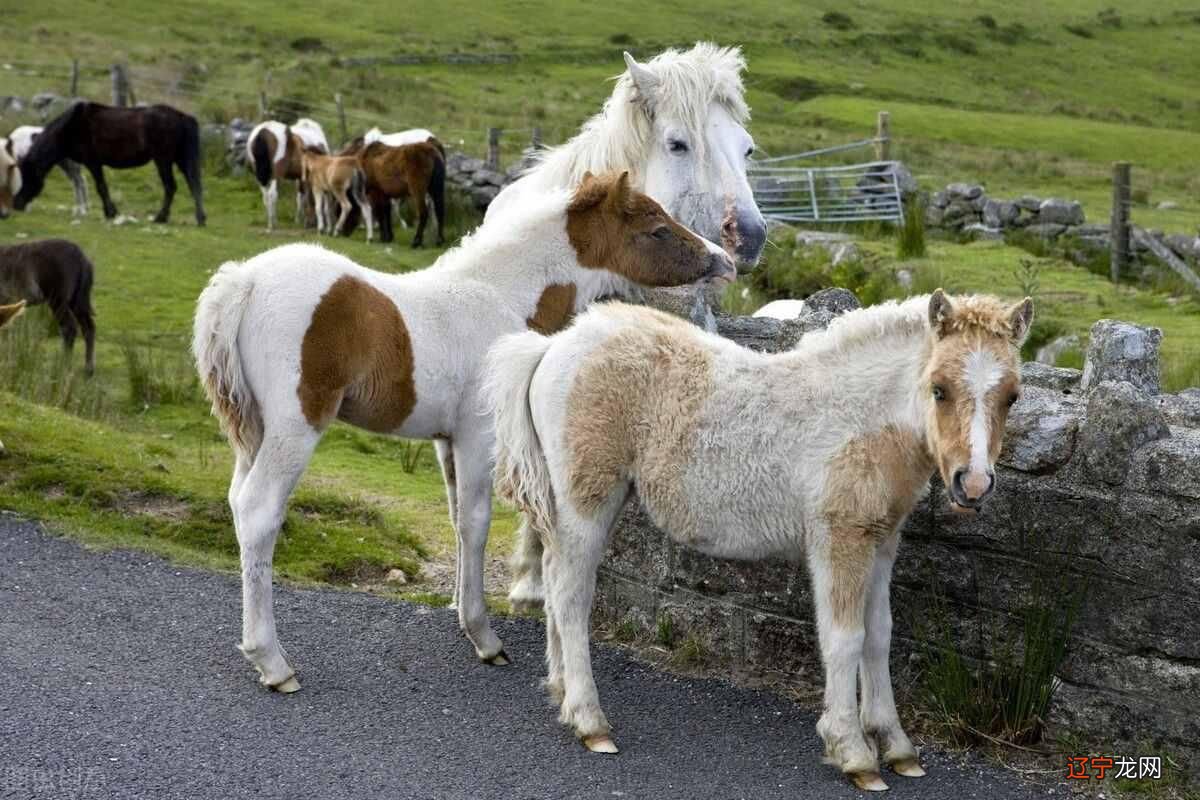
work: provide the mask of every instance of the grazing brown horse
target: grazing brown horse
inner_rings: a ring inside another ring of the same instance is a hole
[[[85,342],[85,369],[88,376],[94,373],[95,328],[91,297],[94,274],[93,265],[77,245],[63,239],[49,239],[0,247],[0,303],[15,303],[33,305],[45,303],[49,306],[58,324],[65,348],[68,352],[72,350],[77,331],[81,329]]]
[[[403,201],[410,200],[419,219],[412,243],[413,248],[421,247],[429,216],[427,196],[432,200],[437,226],[437,245],[444,244],[443,230],[445,215],[445,161],[440,143],[434,140],[395,147],[378,142],[363,145],[357,140],[341,152],[347,155],[356,155],[366,177],[367,194],[380,228],[380,240],[387,243],[394,240],[390,204],[391,200]]]
[[[41,192],[47,172],[67,158],[89,169],[102,201],[105,217],[111,219],[118,213],[109,193],[103,172],[104,166],[120,169],[139,167],[153,160],[164,188],[163,204],[153,221],[167,223],[176,187],[172,167],[177,166],[183,174],[194,201],[196,223],[203,226],[206,218],[202,200],[199,127],[195,118],[166,105],[131,108],[113,107],[91,102],[78,102],[49,123],[20,162],[22,185],[14,200],[15,209],[21,210]]]

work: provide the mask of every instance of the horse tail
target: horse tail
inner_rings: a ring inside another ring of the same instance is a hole
[[[440,158],[435,158],[428,188],[428,193],[432,199],[440,237],[445,217],[445,190],[446,168],[444,155]]]
[[[201,160],[201,145],[199,124],[195,118],[186,114],[181,114],[181,133],[179,157],[180,165],[186,177],[199,176],[199,171]]]
[[[549,469],[531,413],[530,388],[534,376],[552,340],[533,331],[503,336],[489,350],[483,388],[484,410],[492,415],[495,428],[495,487],[498,495],[525,513],[535,533],[547,535],[553,532],[555,519],[553,492]]]
[[[250,150],[256,179],[261,187],[267,187],[273,178],[274,168],[272,160],[272,154],[264,138],[261,134],[256,135],[250,145]]]
[[[258,403],[245,379],[238,341],[239,330],[253,290],[253,275],[242,262],[227,262],[221,266],[199,297],[195,316],[192,348],[199,375],[212,409],[231,445],[240,457],[253,462],[263,439],[263,421]]]

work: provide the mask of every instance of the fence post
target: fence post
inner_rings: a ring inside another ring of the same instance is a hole
[[[542,147],[542,131],[540,126],[534,126],[532,130],[531,141],[531,148],[534,150],[540,150]]]
[[[1110,276],[1113,283],[1117,283],[1122,272],[1128,267],[1130,256],[1130,214],[1131,192],[1131,166],[1129,162],[1113,162],[1113,189],[1110,228],[1111,255],[1110,260]]]
[[[69,96],[73,98],[78,96],[79,67],[79,63],[78,59],[73,59],[71,72]]]
[[[488,142],[487,165],[490,169],[499,171],[500,167],[500,143],[501,129],[494,127],[488,127]]]
[[[342,94],[340,92],[335,94],[335,101],[337,109],[341,136],[341,143],[344,145],[348,140],[347,126]]]
[[[129,105],[129,83],[127,74],[124,65],[120,64],[112,64],[111,69],[112,95],[112,105],[122,107]]]
[[[888,111],[879,111],[877,117],[877,127],[875,148],[877,161],[883,161],[890,160],[890,116]]]

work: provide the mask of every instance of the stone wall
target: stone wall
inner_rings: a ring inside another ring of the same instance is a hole
[[[999,466],[997,492],[981,515],[969,517],[949,511],[939,481],[907,522],[893,586],[896,625],[893,660],[900,674],[916,649],[911,622],[928,607],[932,591],[943,596],[961,652],[982,660],[994,655],[995,643],[1012,644],[1013,620],[1029,604],[1032,577],[1052,558],[1073,585],[1088,582],[1088,595],[1071,641],[1051,722],[1084,732],[1096,741],[1127,750],[1149,740],[1183,757],[1200,757],[1200,388],[1174,394],[1158,393],[1158,330],[1102,320],[1093,327],[1084,372],[1026,363],[1023,396],[1011,414]],[[676,637],[692,636],[708,656],[730,666],[821,678],[808,580],[802,565],[777,561],[752,563],[715,560],[672,544],[634,503],[626,509],[601,574],[597,618],[636,625],[652,635],[661,619],[669,618]],[[807,330],[821,327],[845,307],[844,297],[832,291],[812,302],[798,321],[702,316],[688,299],[653,300],[754,349],[777,351],[792,347]]]

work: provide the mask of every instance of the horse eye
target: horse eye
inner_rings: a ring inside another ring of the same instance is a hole
[[[1016,403],[1019,398],[1019,394],[1013,392],[1008,398],[1006,402],[1008,407],[1012,406]]]
[[[748,159],[752,158],[755,152],[755,148],[752,146],[747,149],[744,157]]]
[[[670,152],[680,154],[688,152],[689,148],[686,142],[673,139],[668,141],[668,148]]]
[[[945,400],[945,392],[943,388],[939,385],[934,384],[932,388],[932,393],[935,400],[939,402]]]
[[[660,225],[651,232],[652,237],[658,240],[663,240],[668,238],[670,234],[670,230],[668,226],[664,225]]]

